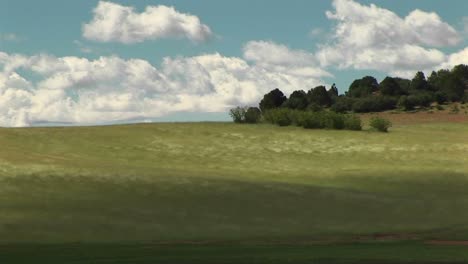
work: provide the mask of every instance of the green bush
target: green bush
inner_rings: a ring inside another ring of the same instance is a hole
[[[344,118],[344,129],[349,130],[362,130],[362,123],[360,117],[356,115],[352,115],[345,115]]]
[[[386,119],[378,117],[372,117],[370,121],[370,126],[375,129],[381,132],[388,132],[388,130],[392,125],[390,121]]]
[[[355,112],[359,113],[372,112],[378,112],[393,109],[397,106],[397,102],[396,98],[387,96],[368,96],[370,97],[360,98],[355,100],[352,106],[352,110]]]
[[[336,99],[335,103],[331,106],[331,110],[338,113],[344,113],[352,110],[352,107],[356,99],[349,97],[341,96],[337,98]]]
[[[339,130],[344,129],[345,125],[343,124],[345,123],[344,116],[345,115],[333,112],[323,112],[321,113],[321,117],[323,124],[324,128],[329,129],[335,129]]]
[[[459,109],[458,105],[455,104],[451,106],[450,111],[451,114],[455,114],[459,113],[460,109]]]
[[[302,117],[300,124],[303,128],[310,129],[317,129],[324,128],[321,121],[316,112],[305,112]]]
[[[264,121],[281,126],[296,125],[308,129],[335,129],[339,130],[343,129],[354,130],[361,130],[361,121],[359,117],[355,115],[350,115],[328,111],[322,111],[318,112],[294,110],[286,108],[278,108],[267,111],[264,115]]]
[[[296,111],[297,110],[293,110],[286,108],[275,108],[277,109],[272,109],[267,111],[264,115],[264,118],[267,122],[281,126],[288,126],[292,124],[294,119],[295,119],[293,116]]]
[[[249,107],[245,113],[245,122],[247,123],[254,124],[259,122],[261,118],[261,112],[259,108],[257,107]]]
[[[302,122],[302,127],[309,129],[335,129],[339,130],[343,129],[354,130],[361,130],[361,121],[359,117],[354,115],[348,115],[339,113],[322,111],[323,112],[307,112],[304,116]]]

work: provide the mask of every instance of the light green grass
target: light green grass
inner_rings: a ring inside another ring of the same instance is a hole
[[[27,242],[85,242],[162,241],[174,243],[193,241],[304,241],[343,240],[380,233],[386,233],[419,238],[468,239],[468,124],[428,124],[393,127],[390,133],[312,130],[291,127],[283,128],[266,125],[238,125],[226,123],[188,123],[184,124],[143,124],[122,126],[47,128],[0,129],[0,243]]]

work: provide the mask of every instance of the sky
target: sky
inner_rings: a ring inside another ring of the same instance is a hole
[[[17,0],[0,0],[0,126],[13,127],[52,125],[79,125],[161,121],[229,121],[228,110],[235,106],[256,106],[264,94],[277,87],[287,95],[296,90],[307,90],[316,86],[336,84],[341,93],[345,92],[353,80],[368,75],[374,76],[380,81],[386,76],[412,77],[419,70],[429,73],[435,69],[450,68],[458,64],[468,64],[468,0],[441,1],[437,0],[404,1],[400,0],[293,0],[242,0],[232,1],[200,0],[196,1],[176,0],[158,1],[154,0],[74,1],[48,0],[37,1]]]

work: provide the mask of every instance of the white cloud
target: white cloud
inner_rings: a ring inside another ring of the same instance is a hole
[[[468,47],[462,50],[449,55],[446,61],[437,67],[439,69],[450,69],[457,65],[463,64],[468,65]]]
[[[150,39],[175,38],[186,38],[192,41],[197,42],[207,41],[212,35],[211,29],[207,25],[203,24],[197,16],[192,15],[179,12],[172,7],[162,5],[156,6],[147,6],[144,12],[140,13],[135,12],[134,7],[124,6],[111,2],[101,1],[93,11],[94,15],[93,20],[88,23],[83,25],[83,37],[100,42],[119,42],[128,44],[141,42]]]
[[[0,53],[0,102],[0,126],[19,126],[32,125],[42,122],[100,123],[121,120],[145,119],[162,116],[172,112],[184,111],[199,112],[225,112],[230,107],[237,105],[256,105],[263,94],[277,87],[283,90],[287,94],[297,89],[307,89],[323,83],[320,78],[331,74],[315,67],[317,63],[312,55],[300,50],[291,50],[284,46],[269,42],[249,42],[244,49],[244,56],[247,60],[236,57],[226,57],[216,53],[190,57],[165,58],[159,67],[155,67],[146,60],[136,59],[125,59],[115,56],[101,57],[94,60],[77,57],[56,57],[44,54],[34,56]],[[40,77],[36,80],[28,79],[18,72],[31,72]],[[252,49],[261,49],[265,54],[251,57]],[[284,54],[274,58],[262,55],[282,51]],[[290,58],[282,55],[290,55],[296,58]]]
[[[251,41],[244,45],[244,57],[245,59],[272,71],[288,72],[288,74],[292,75],[312,78],[331,77],[332,75],[328,72],[318,67],[320,63],[314,54],[303,50],[294,50],[287,47],[287,46],[270,41]]]
[[[324,66],[337,66],[341,68],[369,69],[402,74],[431,68],[444,62],[446,58],[443,52],[435,48],[446,46],[453,46],[459,44],[461,40],[460,34],[451,26],[445,22],[435,13],[430,13],[419,10],[415,10],[403,18],[391,11],[372,4],[368,6],[360,4],[352,0],[333,0],[334,11],[326,12],[328,18],[337,22],[334,32],[334,41],[322,46],[317,53],[317,57]]]

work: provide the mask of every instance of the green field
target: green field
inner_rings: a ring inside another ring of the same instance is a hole
[[[422,244],[424,240],[468,240],[468,123],[443,123],[400,125],[392,128],[391,132],[311,130],[293,127],[284,128],[267,125],[238,125],[227,123],[169,123],[116,126],[48,128],[0,128],[0,246],[0,263],[29,263],[27,257],[51,255],[63,258],[56,263],[67,263],[64,259],[77,258],[76,252],[85,252],[83,260],[102,259],[91,263],[244,263],[297,263],[301,261],[321,260],[326,263],[368,260],[411,262],[434,260],[468,262],[468,246],[430,246]],[[126,262],[134,254],[149,257]],[[410,240],[414,242],[383,242],[379,240]],[[112,252],[122,260],[106,258]],[[403,252],[402,258],[397,258],[398,252]],[[376,242],[361,244],[357,241]]]

